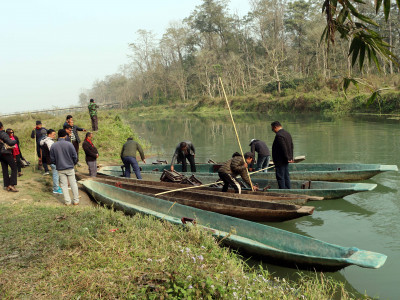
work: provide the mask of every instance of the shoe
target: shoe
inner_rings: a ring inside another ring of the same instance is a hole
[[[22,172],[18,172],[18,177],[20,177],[24,174]]]
[[[74,207],[76,205],[79,205],[79,202],[77,202],[73,203]]]
[[[12,192],[20,192],[14,187],[16,186],[8,186],[7,189],[7,191]]]
[[[70,206],[72,204],[70,203],[64,203],[65,206]]]
[[[49,172],[45,172],[44,174],[43,172],[43,176],[51,174]]]
[[[60,187],[57,191],[53,191],[53,194],[63,194],[63,193],[61,188]]]
[[[81,165],[78,161],[77,166],[80,167],[81,167]]]
[[[3,187],[3,190],[7,190],[7,187]]]

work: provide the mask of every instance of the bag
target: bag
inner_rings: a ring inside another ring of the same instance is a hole
[[[21,163],[23,168],[27,167],[30,165],[30,161],[29,163],[26,159],[21,159]]]

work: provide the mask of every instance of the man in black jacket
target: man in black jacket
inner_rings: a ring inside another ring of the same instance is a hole
[[[67,129],[69,128],[68,125],[72,127],[71,128],[72,130],[70,135],[69,136],[72,143],[76,151],[78,159],[78,161],[77,165],[80,166],[79,161],[79,145],[81,141],[79,135],[78,136],[78,131],[86,131],[86,129],[78,127],[79,126],[74,125],[74,122],[72,116],[69,115],[68,117],[70,117],[66,122],[67,124],[64,123],[63,129]]]
[[[251,147],[251,154],[252,152],[254,158],[256,152],[258,153],[257,162],[257,164],[255,170],[257,171],[262,169],[266,169],[263,172],[267,173],[265,172],[269,171],[265,168],[268,168],[269,163],[270,159],[270,152],[268,147],[264,142],[260,140],[252,139],[250,142],[249,146]]]
[[[177,145],[176,149],[172,158],[171,164],[171,168],[172,172],[174,169],[174,165],[176,160],[178,164],[182,162],[182,172],[187,172],[187,165],[186,158],[189,162],[191,167],[191,172],[196,172],[195,157],[195,149],[193,144],[189,141],[183,141]]]
[[[85,141],[83,142],[82,147],[85,153],[85,159],[89,169],[89,174],[92,178],[97,176],[97,159],[99,155],[98,152],[97,148],[94,146],[92,141],[93,135],[91,132],[87,132],[86,135]]]
[[[271,128],[276,134],[272,147],[272,152],[273,160],[275,165],[276,177],[280,189],[290,189],[291,187],[289,173],[289,163],[293,163],[293,144],[291,135],[281,127],[283,126],[277,121],[271,122]]]
[[[47,133],[47,129],[43,127],[42,128],[42,123],[39,119],[37,122],[36,120],[36,127],[32,130],[31,137],[32,139],[36,138],[36,150],[38,158],[38,169],[41,170],[42,168],[42,155],[40,146],[40,142],[42,138],[46,137]],[[45,169],[45,173],[49,174],[48,173],[48,169]]]
[[[5,149],[8,148],[4,145],[13,146],[18,142],[16,140],[12,140],[4,130],[3,125],[0,121],[0,160],[2,168],[3,177],[4,189],[11,192],[19,192],[15,187],[17,184],[17,166],[15,161],[13,155],[12,149]],[[8,169],[9,165],[11,169],[11,175],[10,177]]]

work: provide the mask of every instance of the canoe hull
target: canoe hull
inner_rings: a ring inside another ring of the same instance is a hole
[[[175,224],[181,224],[183,218],[190,218],[195,219],[197,225],[211,231],[216,238],[221,239],[228,245],[268,259],[275,263],[283,261],[288,265],[309,269],[327,270],[331,271],[340,269],[350,265],[356,265],[368,268],[380,268],[386,260],[386,256],[378,253],[335,245],[304,236],[261,224],[198,209],[178,204],[171,205],[171,202],[147,196],[88,180],[82,183],[90,195],[99,202],[129,214],[140,213],[153,216],[159,219],[165,220]]]
[[[301,189],[302,184],[309,180],[291,180],[292,185],[292,189],[288,190],[285,190],[284,193],[291,194],[296,194],[320,197],[327,199],[339,199],[357,192],[371,191],[376,188],[377,184],[357,183],[333,182],[311,181],[311,189]],[[278,189],[275,178],[271,179],[259,178],[252,178],[254,184],[258,184],[261,189],[269,185],[273,187],[267,190],[268,192],[281,193],[284,191]],[[203,184],[212,183],[219,178],[215,174],[203,173],[195,173],[196,177],[201,180]],[[120,178],[122,172],[114,167],[105,167],[99,170],[100,173],[111,177]],[[160,172],[145,172],[141,174],[145,180],[160,181]]]

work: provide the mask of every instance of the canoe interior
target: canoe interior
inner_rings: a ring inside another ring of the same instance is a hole
[[[198,225],[211,229],[217,238],[224,238],[229,245],[242,248],[252,254],[270,257],[300,265],[319,266],[329,269],[339,269],[351,264],[355,264],[363,267],[378,268],[385,262],[386,256],[382,254],[335,245],[272,227],[257,223],[239,219],[178,204],[174,204],[170,202],[97,182],[87,179],[83,184],[89,193],[97,200],[105,204],[132,214],[139,212],[157,217],[176,224],[181,224],[181,218],[195,219]]]

